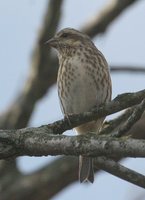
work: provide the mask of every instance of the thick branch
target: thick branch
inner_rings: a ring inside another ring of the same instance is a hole
[[[48,85],[45,85],[45,78],[43,83],[43,78],[41,79],[42,74],[45,75],[43,74],[47,75],[46,74],[44,69],[44,74],[43,73],[36,73],[36,77],[38,74],[38,79],[37,78],[35,79],[32,75],[34,83],[32,81],[32,85],[31,84],[31,79],[30,82],[30,86],[36,86],[36,87],[31,87],[33,88],[32,91],[31,90],[27,90],[31,92],[32,93],[27,92],[28,96],[26,96],[20,95],[20,98],[17,99],[14,105],[10,108],[12,112],[7,112],[5,116],[4,114],[3,119],[0,121],[0,126],[3,127],[7,128],[12,127],[10,128],[17,127],[24,127],[27,123],[30,117],[31,113],[34,108],[35,102],[40,98],[45,94],[48,87],[52,85],[55,81],[56,79],[56,75],[57,69],[56,65],[52,64],[51,63],[51,58],[50,61],[50,65],[52,65],[52,67],[50,67],[48,72],[49,76],[49,78],[46,77]],[[37,53],[35,54],[34,65],[35,66],[37,58],[38,58],[38,61],[40,57],[41,59],[41,56],[39,57],[39,49],[38,51],[38,55]],[[51,3],[54,2],[54,5],[59,5],[59,2],[62,3],[60,2],[62,1],[56,2],[55,0],[52,0]],[[54,12],[52,7],[52,13],[50,12],[48,12],[52,14],[53,17],[53,13],[57,14]],[[19,110],[17,106],[19,103],[21,106]],[[37,86],[37,80],[39,84],[39,87],[37,87]],[[44,41],[40,39],[40,43]],[[52,63],[54,63],[57,61],[53,62],[53,60],[52,59]],[[40,84],[40,81],[42,81],[42,84]],[[52,18],[52,22],[53,20],[55,18]],[[42,61],[46,60],[40,59]],[[36,101],[34,99],[36,96]],[[29,96],[30,93],[30,98],[28,98]],[[15,118],[13,117],[15,114]],[[46,26],[45,23],[44,26]],[[40,61],[41,65],[43,62],[41,63]],[[34,72],[33,76],[35,74]],[[42,92],[43,90],[44,92],[44,93]],[[35,94],[37,93],[38,91],[38,94]],[[23,96],[24,97],[24,101],[23,98]],[[23,122],[21,121],[24,120]],[[42,87],[42,91],[41,89]],[[36,89],[36,93],[35,92]]]
[[[29,128],[17,130],[1,130],[0,133],[0,141],[5,143],[3,144],[7,145],[5,144],[9,145],[3,149],[3,145],[2,148],[1,153],[1,158],[5,158],[14,155],[27,155],[27,149],[28,151],[29,149],[29,153],[28,155],[33,155],[34,152],[38,155],[42,155],[45,154],[45,150],[49,149],[50,146],[52,146],[51,150],[58,145],[62,145],[62,148],[65,148],[65,142],[71,146],[71,144],[76,141],[72,139],[69,139],[69,137],[63,136],[58,137],[52,136],[49,135],[52,134],[60,134],[69,129],[71,129],[79,125],[93,120],[97,118],[105,116],[117,112],[126,108],[137,104],[141,102],[145,97],[145,90],[141,90],[141,91],[134,93],[128,93],[120,95],[110,102],[105,105],[103,105],[98,108],[92,110],[92,112],[87,112],[80,114],[76,114],[69,116],[69,120],[68,122],[68,118],[55,122],[55,123],[44,126],[37,128]],[[20,149],[23,150],[25,146],[25,151],[21,153]],[[46,152],[46,155],[51,154],[51,152]],[[65,152],[61,151],[60,155],[61,154],[65,154]],[[83,153],[84,152],[80,152],[76,155]],[[43,153],[41,154],[41,153],[42,148],[43,149]],[[33,146],[32,149],[31,148],[31,144]],[[69,154],[69,151],[66,153]],[[37,149],[37,153],[36,153],[36,149]],[[69,155],[73,155],[75,154],[71,154]],[[58,155],[58,152],[53,153],[57,153]],[[35,143],[35,145],[32,144]],[[41,148],[39,147],[42,146]],[[31,152],[30,149],[32,150]]]
[[[55,33],[60,19],[61,12],[61,8],[62,0],[50,0],[46,9],[46,13],[44,19],[43,27],[42,29],[36,45],[35,52],[33,58],[33,63],[31,63],[31,70],[29,76],[16,100],[13,103],[7,110],[6,112],[1,114],[0,119],[0,128],[3,129],[20,128],[25,127],[28,123],[35,106],[36,102],[44,95],[49,87],[55,82],[57,69],[55,66],[51,67],[49,66],[53,65],[52,58],[50,60],[50,50],[46,49],[44,42]],[[4,192],[6,188],[8,189],[19,176],[21,174],[17,168],[16,163],[12,158],[10,161],[0,162],[0,172],[1,176],[0,183],[0,192]],[[11,199],[12,197],[8,198]],[[1,200],[1,194],[0,197]],[[53,78],[52,76],[53,73]]]
[[[82,114],[74,115],[69,117],[69,121],[71,121],[71,126],[67,119],[61,120],[47,126],[43,126],[38,128],[29,128],[17,130],[9,131],[5,130],[0,132],[0,158],[6,158],[13,157],[23,155],[43,155],[54,154],[52,155],[61,154],[67,154],[76,155],[83,154],[92,156],[95,155],[108,155],[108,149],[106,152],[102,151],[104,147],[104,141],[106,147],[113,151],[109,155],[113,155],[114,152],[118,152],[119,156],[144,156],[134,145],[141,141],[134,140],[136,141],[128,140],[124,142],[126,142],[132,141],[128,147],[135,147],[135,154],[133,148],[131,152],[126,149],[126,152],[120,150],[119,145],[127,145],[128,143],[121,142],[117,141],[111,141],[115,143],[110,143],[110,141],[106,141],[100,140],[103,147],[99,146],[99,140],[95,140],[90,138],[85,137],[83,138],[79,137],[55,136],[49,134],[59,134],[63,132],[68,129],[78,126],[79,124],[87,122],[92,120],[92,119],[107,115],[137,104],[141,102],[145,95],[145,91],[143,90],[135,93],[129,93],[121,95],[116,98],[111,102],[97,109],[93,109],[93,111]],[[92,145],[92,141],[95,141],[93,148],[93,154],[91,153],[90,146]],[[109,148],[117,144],[118,150],[114,146],[114,149]],[[144,143],[139,143],[139,145],[144,145]],[[75,151],[74,147],[79,148]],[[85,144],[90,147],[86,148]],[[80,148],[77,146],[80,145]],[[94,148],[98,147],[98,149]],[[106,146],[111,145],[108,147]]]
[[[83,136],[76,136],[54,135],[48,134],[48,131],[46,127],[41,127],[37,128],[29,128],[11,131],[7,130],[1,130],[0,133],[0,158],[3,159],[8,158],[14,156],[21,156],[26,155],[30,156],[65,155],[70,155],[77,156],[81,154],[87,156],[93,156],[93,157],[105,155],[106,156],[113,157],[117,156],[122,157],[145,157],[145,140],[128,139],[128,138],[119,139],[111,137],[102,136],[98,136],[95,134]]]
[[[50,163],[41,169],[34,172],[35,173],[20,175],[16,180],[14,179],[12,184],[10,184],[9,188],[5,188],[5,190],[4,191],[0,193],[0,199],[3,200],[27,200],[25,199],[32,200],[47,200],[51,198],[53,196],[71,183],[77,180],[78,179],[77,172],[78,168],[77,163],[77,158],[71,157],[62,157]]]
[[[48,88],[54,83],[56,79],[57,67],[53,66],[51,68],[51,65],[53,65],[53,59],[51,55],[51,51],[44,44],[47,40],[55,34],[59,21],[60,21],[61,11],[62,0],[50,0],[48,5],[44,19],[43,27],[40,34],[35,50],[33,54],[33,58],[31,66],[31,70],[28,79],[25,83],[24,87],[19,95],[6,113],[2,113],[4,114],[0,117],[0,127],[4,128],[21,128],[26,126],[27,125],[33,110],[36,102],[46,94]],[[55,77],[51,75],[55,73]]]

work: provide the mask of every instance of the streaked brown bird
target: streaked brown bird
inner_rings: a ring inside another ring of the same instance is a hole
[[[112,87],[111,86],[111,80],[107,62],[103,55],[95,46],[89,37],[83,33],[71,28],[65,28],[59,32],[51,39],[46,42],[53,47],[58,51],[59,65],[59,70],[57,80],[59,98],[60,98],[61,105],[64,115],[74,114],[81,113],[86,111],[90,111],[94,106],[98,106],[103,103],[107,102],[111,100]],[[79,176],[80,182],[89,181],[93,183],[94,179],[93,164],[93,159],[88,157],[80,156],[79,161]],[[101,118],[79,126],[75,128],[78,134],[86,134],[92,132],[98,134],[105,118]]]

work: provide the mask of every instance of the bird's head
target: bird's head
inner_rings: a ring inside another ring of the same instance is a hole
[[[84,44],[88,43],[92,43],[89,37],[83,33],[81,33],[81,32],[71,28],[66,28],[64,29],[59,32],[52,38],[45,43],[53,47],[58,50],[59,53],[64,52],[64,50],[71,49],[76,49],[76,51],[78,47],[83,45]]]

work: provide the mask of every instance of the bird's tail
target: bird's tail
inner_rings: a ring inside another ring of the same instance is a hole
[[[91,158],[80,156],[79,157],[79,179],[81,183],[86,181],[90,181],[92,183],[94,182],[94,178],[93,163],[93,159]]]

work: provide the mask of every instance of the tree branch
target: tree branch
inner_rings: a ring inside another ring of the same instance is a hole
[[[25,199],[32,200],[46,200],[50,199],[57,193],[63,189],[70,184],[78,179],[77,173],[78,169],[78,159],[74,157],[68,157],[64,156],[66,157],[61,157],[38,170],[30,174],[21,174],[16,180],[14,179],[12,184],[8,187],[2,192],[0,192],[0,199],[3,200],[27,200]]]
[[[116,155],[120,157],[145,157],[145,140],[141,140],[126,138],[121,139],[108,136],[98,136],[95,134],[90,134],[83,136],[74,136],[56,135],[52,135],[48,134],[46,127],[41,127],[37,128],[29,128],[17,130],[9,131],[11,130],[0,130],[0,158],[5,159],[14,156],[22,156],[26,155],[31,156],[36,156],[59,155],[71,155],[76,156],[80,155],[91,156],[95,157],[104,155],[108,157],[112,157]]]
[[[145,71],[145,67],[137,66],[130,66],[132,65],[128,66],[123,66],[119,65],[115,66],[117,65],[111,65],[110,67],[110,71],[113,73],[119,72],[128,73],[141,73],[142,74],[143,73],[144,75]]]
[[[69,120],[66,118],[63,120],[58,121],[48,126],[54,130],[52,132],[55,134],[61,134],[65,131],[84,123],[94,120],[94,119],[103,117],[120,111],[127,108],[135,105],[141,102],[145,97],[145,90],[141,90],[141,91],[133,93],[126,93],[119,95],[113,100],[104,105],[100,106],[98,107],[100,108],[93,108],[91,112],[87,112],[80,114],[70,115],[68,116]]]
[[[63,119],[48,125],[43,126],[36,128],[29,128],[14,130],[1,130],[0,133],[0,141],[5,145],[2,145],[1,150],[1,158],[6,158],[11,156],[14,155],[30,155],[37,152],[36,156],[37,155],[45,154],[45,151],[49,150],[49,147],[52,146],[51,149],[55,148],[58,144],[58,146],[62,145],[62,148],[65,148],[65,142],[71,146],[73,142],[74,142],[80,139],[76,137],[75,136],[75,140],[69,138],[71,137],[62,136],[58,137],[50,135],[62,134],[65,131],[73,128],[84,123],[94,120],[94,119],[103,117],[114,113],[135,105],[141,102],[145,97],[145,90],[141,90],[141,91],[134,93],[127,93],[119,95],[113,100],[110,102],[97,108],[92,109],[92,111],[79,114],[69,115],[69,120],[68,122],[68,118]],[[50,154],[46,151],[46,155]],[[61,154],[64,154],[63,149]],[[145,104],[143,103],[142,102],[141,106]],[[83,152],[79,152],[80,155]],[[22,150],[24,150],[25,149],[24,153]],[[28,150],[28,154],[27,154],[27,150]],[[43,153],[41,154],[41,150]],[[73,155],[75,154],[71,154],[69,155]],[[32,144],[34,143],[35,145]]]
[[[115,118],[111,120],[107,121],[104,122],[103,127],[103,131],[102,129],[101,134],[105,134],[105,135],[116,131],[120,128],[118,127],[121,127],[124,123],[132,114],[134,110],[134,107],[132,107],[127,109],[122,113],[122,114]]]
[[[85,32],[87,34],[91,37],[93,37],[97,35],[98,34],[105,32],[108,27],[113,20],[115,19],[130,6],[134,3],[138,1],[136,0],[120,0],[122,1],[116,0],[111,0],[100,12],[100,13],[95,16],[94,16],[93,20],[89,20],[81,29],[81,31]]]
[[[118,163],[113,160],[109,159],[105,157],[99,157],[95,159],[95,162],[96,166],[103,170],[108,172],[122,179],[139,186],[143,188],[145,188],[145,176],[132,170],[125,167]]]
[[[1,194],[1,199],[4,200],[10,199],[13,200],[20,200],[30,199],[30,195],[31,196],[31,200],[38,200],[40,199],[47,200],[51,198],[62,189],[74,181],[78,179],[77,173],[78,169],[77,163],[78,159],[73,157],[63,157],[59,159],[56,159],[58,160],[52,162],[51,165],[43,167],[41,170],[37,170],[37,171],[31,174],[25,175],[21,175],[16,182],[15,182],[11,185],[9,189],[6,188],[4,193]],[[144,180],[144,176],[140,174],[126,168],[110,159],[103,157],[99,157],[95,159],[95,165],[100,168],[116,176],[117,176],[142,187],[144,187],[145,182]],[[46,192],[41,192],[43,191],[48,191]],[[52,172],[55,171],[55,173]]]
[[[21,128],[27,126],[36,103],[40,98],[46,94],[48,88],[55,82],[56,78],[57,71],[57,67],[53,66],[53,68],[49,66],[53,65],[53,60],[52,55],[50,59],[50,52],[44,43],[48,38],[53,36],[56,31],[60,18],[61,14],[61,10],[62,0],[50,0],[46,9],[46,13],[44,19],[44,24],[37,42],[35,51],[33,54],[33,59],[31,64],[31,68],[29,76],[22,89],[20,93],[11,106],[7,110],[6,112],[0,115],[0,128],[3,129]],[[0,161],[0,172],[1,176],[0,183],[0,193],[4,192],[7,189],[7,191],[12,184],[17,180],[20,175],[20,172],[17,167],[16,163],[14,159],[10,159],[9,161]],[[0,198],[1,200],[1,193]],[[8,198],[11,199],[12,197]],[[53,78],[52,76],[53,73]]]
[[[91,156],[95,157],[104,155],[108,157],[124,157],[145,157],[145,140],[138,140],[125,138],[121,139],[115,139],[110,137],[102,136],[98,136],[94,134],[87,136],[71,136],[73,137],[58,135],[60,136],[49,135],[44,127],[38,128],[29,128],[17,130],[9,131],[0,131],[0,158],[6,158],[10,156],[27,155],[33,156],[52,155],[58,155],[62,154],[69,155],[73,155],[77,156],[81,154],[87,156]],[[98,166],[102,168],[106,171],[128,181],[144,188],[145,188],[145,178],[144,176],[126,168],[122,166],[111,160],[104,157],[98,157],[96,160]]]
[[[58,24],[60,20],[61,14],[61,8],[63,0],[50,0],[47,7],[46,14],[45,14],[43,27],[40,33],[40,34],[35,50],[33,54],[33,59],[31,65],[32,66],[30,72],[29,76],[26,82],[25,83],[24,87],[19,95],[11,106],[6,113],[3,113],[0,117],[0,127],[3,128],[19,128],[26,127],[26,124],[27,125],[34,108],[36,102],[45,95],[49,87],[50,86],[56,81],[57,67],[53,66],[50,66],[53,64],[53,60],[50,49],[43,44],[48,40],[48,39],[54,35],[57,29]],[[52,79],[52,75],[53,73],[53,76],[55,72],[55,78],[53,77]]]
[[[51,0],[47,8],[46,14],[44,20],[44,25],[42,30],[34,53],[31,73],[21,93],[10,108],[9,108],[7,112],[0,116],[0,127],[3,128],[3,127],[8,128],[13,128],[17,127],[18,128],[25,127],[29,120],[32,112],[37,101],[39,99],[46,94],[46,91],[55,83],[56,79],[57,69],[58,71],[57,59],[51,56],[49,51],[45,48],[44,42],[49,38],[53,36],[56,31],[57,26],[60,19],[60,16],[62,0]],[[136,1],[136,0],[119,1],[115,0],[117,1],[112,1],[111,6],[107,9],[108,6],[104,8],[96,18],[93,24],[89,26],[84,25],[84,28],[81,30],[84,31],[92,37],[98,34],[103,29],[98,27],[106,27],[110,25],[111,21],[119,15],[123,10]],[[15,112],[15,121],[13,116]],[[114,13],[118,13],[115,16]],[[112,19],[109,22],[108,19]]]
[[[137,140],[125,138],[121,139],[115,139],[111,137],[92,135],[80,136],[76,136],[72,137],[59,135],[60,136],[53,135],[54,126],[58,124],[63,125],[64,122],[70,124],[66,119],[54,123],[50,125],[36,128],[28,128],[17,130],[0,130],[0,158],[8,158],[13,156],[28,155],[32,156],[51,155],[58,155],[62,154],[69,155],[75,155],[77,156],[81,154],[87,156],[91,156],[95,157],[104,155],[110,157],[115,157],[116,155],[120,157],[126,157],[130,156],[135,157],[145,157],[145,140]],[[83,119],[80,123],[86,122],[85,116],[87,120],[91,121],[93,117],[105,115],[107,114],[103,112],[111,113],[109,108],[115,108],[111,112],[120,110],[120,107],[128,106],[133,105],[141,101],[144,96],[145,91],[144,90],[134,93],[129,93],[120,95],[113,100],[109,103],[97,109],[93,109],[91,117],[91,112],[84,113],[79,115]],[[124,177],[124,172],[122,175],[120,172],[120,177],[124,178],[129,181],[133,183],[137,184],[139,183],[134,181],[140,179],[142,180],[144,177],[134,174],[133,179],[129,180],[129,176],[132,171],[128,171],[127,176]],[[78,115],[71,115],[71,124],[74,123],[73,127],[80,124],[74,119],[76,119]],[[62,126],[57,126],[61,129],[58,132],[62,131]],[[127,105],[123,104],[127,101]],[[142,102],[140,105],[144,105]],[[144,187],[143,185],[140,186]]]
[[[120,127],[116,134],[113,135],[116,137],[120,137],[127,133],[131,128],[141,117],[145,109],[145,99],[143,99],[141,103],[139,105],[135,106],[131,115],[122,127]]]
[[[55,82],[56,78],[57,69],[56,60],[52,58],[50,59],[49,70],[47,70],[44,66],[44,71],[42,68],[43,64],[48,62],[45,59],[45,55],[43,59],[42,55],[44,54],[38,51],[39,47],[39,43],[43,42],[40,37],[40,40],[37,45],[38,49],[36,51],[34,58],[33,66],[35,66],[36,66],[36,68],[34,67],[34,71],[32,70],[29,81],[30,81],[28,85],[26,83],[26,86],[31,86],[29,87],[24,87],[24,89],[19,97],[7,113],[3,114],[0,119],[0,127],[4,128],[8,128],[25,127],[28,122],[37,100],[41,98],[46,92],[49,87]],[[56,9],[52,6],[49,12],[53,16],[54,13],[56,14],[57,7]],[[55,7],[59,6],[59,2],[60,2],[61,5],[61,1],[58,1],[53,0],[49,2],[53,3],[54,2]],[[37,69],[37,59],[39,61],[40,58],[40,68],[38,67]],[[36,193],[35,189],[32,196]],[[47,27],[45,23],[44,22],[44,27]],[[50,26],[50,27],[52,31],[53,26]],[[49,34],[45,36],[49,36],[50,28],[48,33]],[[55,15],[53,18],[52,16],[52,22],[54,19]],[[12,198],[12,196],[11,195],[8,199]],[[17,195],[16,194],[15,192],[13,196]],[[43,48],[39,48],[42,50],[43,52]],[[37,86],[37,82],[39,86],[38,88]],[[54,8],[55,12],[54,11],[53,13],[53,8]],[[42,69],[42,73],[39,73],[41,71]],[[24,95],[23,97],[23,92],[24,90]],[[39,199],[41,199],[41,194]],[[47,83],[44,81],[47,80]],[[19,108],[18,104],[19,105],[21,106]],[[48,53],[49,55],[49,52],[47,49]],[[46,74],[48,75],[46,78]],[[33,76],[37,76],[36,78]],[[13,117],[15,114],[15,118]],[[20,195],[20,199],[22,198]],[[48,18],[45,19],[49,19],[49,16]],[[38,73],[37,72],[38,69]],[[36,101],[35,100],[36,97]]]

